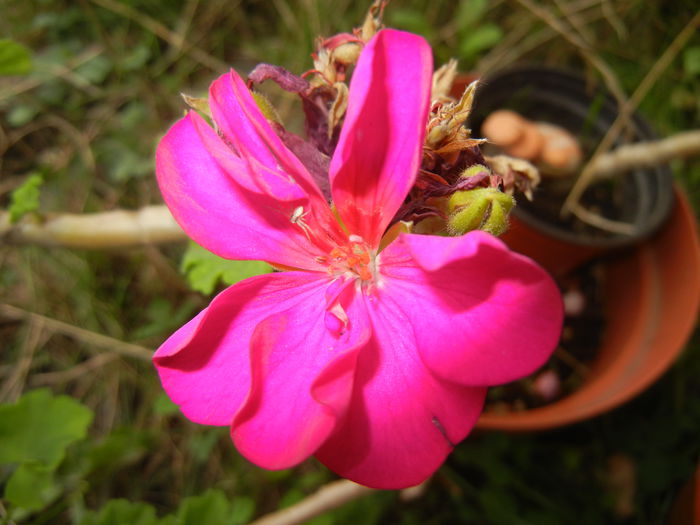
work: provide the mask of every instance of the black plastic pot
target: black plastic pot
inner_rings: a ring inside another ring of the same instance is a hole
[[[537,191],[533,203],[519,197],[514,213],[513,226],[504,239],[513,248],[535,258],[553,273],[562,274],[595,255],[608,250],[633,245],[653,234],[668,217],[674,200],[671,172],[666,165],[642,168],[594,183],[585,192],[581,200],[584,207],[595,207],[597,212],[605,218],[632,224],[635,231],[634,236],[607,232],[574,220],[561,219],[559,212],[566,196],[566,188],[562,192],[561,181],[544,180]],[[565,71],[539,66],[530,66],[501,71],[481,79],[468,125],[474,136],[481,136],[480,128],[483,120],[496,109],[512,109],[530,120],[548,122],[565,128],[578,138],[586,154],[590,154],[618,116],[617,102],[599,86],[590,85],[581,76]],[[639,114],[631,117],[631,128],[617,140],[616,145],[653,139],[657,137]]]

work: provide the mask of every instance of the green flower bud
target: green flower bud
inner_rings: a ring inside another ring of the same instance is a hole
[[[514,205],[514,201],[512,197],[503,193],[497,189],[489,187],[455,192],[448,201],[448,209],[450,213],[448,221],[448,230],[451,236],[461,235],[474,230],[482,230],[497,236],[505,232],[508,225],[508,216]]]

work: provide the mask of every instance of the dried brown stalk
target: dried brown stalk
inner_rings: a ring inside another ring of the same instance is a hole
[[[31,321],[40,323],[41,328],[79,340],[93,347],[100,348],[120,355],[145,361],[150,361],[154,351],[142,346],[126,342],[54,319],[7,304],[0,304],[0,318],[9,320],[22,321]]]
[[[376,491],[376,490],[355,483],[348,480],[339,480],[324,485],[318,491],[296,504],[281,510],[266,515],[261,518],[250,523],[250,525],[295,525],[304,523],[313,518],[335,509],[349,502]]]
[[[186,240],[186,235],[172,217],[166,206],[156,205],[133,211],[120,210],[90,214],[65,214],[57,215],[44,221],[38,221],[30,217],[10,225],[9,214],[0,211],[0,239],[9,243],[67,247],[72,248],[119,248]]]

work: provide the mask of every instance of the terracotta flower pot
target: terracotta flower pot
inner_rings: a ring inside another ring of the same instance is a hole
[[[608,411],[631,399],[646,388],[668,369],[682,350],[695,325],[700,304],[700,246],[698,242],[695,218],[685,196],[677,191],[677,204],[667,224],[656,235],[605,263],[605,290],[606,326],[597,356],[581,388],[558,401],[543,407],[519,412],[500,413],[484,412],[478,423],[479,428],[515,431],[524,431],[554,428],[586,419]]]
[[[700,463],[699,463],[693,475],[683,487],[676,498],[671,509],[668,521],[669,525],[700,525]]]

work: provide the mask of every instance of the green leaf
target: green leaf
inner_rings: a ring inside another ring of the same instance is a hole
[[[155,400],[152,406],[154,413],[165,416],[174,414],[178,412],[179,410],[178,406],[170,400],[166,393],[161,393]]]
[[[101,478],[111,475],[115,470],[134,463],[148,453],[153,440],[147,432],[138,430],[131,427],[126,427],[114,430],[97,443],[90,441],[90,448],[84,455],[88,461],[89,471],[94,473]]]
[[[32,65],[31,53],[29,49],[22,45],[9,39],[0,39],[0,75],[24,75],[31,71]]]
[[[198,525],[202,524],[213,525],[242,525],[249,522],[253,515],[255,507],[253,500],[247,497],[238,497],[231,501],[221,490],[211,489],[200,495],[184,498],[176,514],[176,525]]]
[[[473,59],[481,52],[492,47],[504,37],[501,28],[493,24],[486,24],[478,27],[463,38],[459,48],[460,56],[465,59]]]
[[[398,7],[394,9],[387,10],[388,25],[396,28],[423,35],[430,41],[435,33],[434,27],[430,24],[422,10],[410,7]]]
[[[26,214],[38,210],[39,204],[40,188],[44,181],[41,175],[37,174],[32,174],[26,179],[24,183],[13,191],[10,198],[10,204],[8,209],[10,216],[10,222],[13,223],[17,221]]]
[[[155,508],[147,504],[139,502],[132,502],[122,499],[114,499],[109,501],[97,512],[93,511],[87,513],[79,523],[78,525],[158,525],[161,523],[156,516]],[[200,523],[207,523],[204,520]]]
[[[19,127],[28,123],[38,115],[39,109],[35,106],[24,104],[14,104],[9,110],[6,116],[8,124],[13,127]]]
[[[230,517],[230,525],[243,525],[251,521],[252,518],[255,511],[255,504],[252,498],[241,496],[239,496],[234,499],[232,511]]]
[[[220,490],[210,489],[200,495],[186,498],[182,502],[177,513],[177,521],[178,525],[198,525],[202,524],[213,525],[231,525],[231,504],[226,496]]]
[[[686,49],[683,56],[683,64],[685,72],[690,76],[700,75],[700,46],[694,46]]]
[[[0,405],[0,463],[18,463],[37,462],[54,469],[62,460],[69,445],[85,437],[93,415],[91,410],[68,396],[53,396],[46,388],[25,393],[16,404]]]
[[[273,269],[267,263],[260,261],[232,261],[220,258],[191,241],[181,263],[181,271],[185,274],[189,284],[195,290],[207,295],[211,294],[220,280],[225,284],[230,285],[252,276],[268,273]]]
[[[59,495],[60,491],[53,481],[53,473],[52,469],[33,463],[26,463],[19,466],[13,473],[9,479],[5,488],[4,497],[8,502],[17,507],[30,511],[40,510]]]

